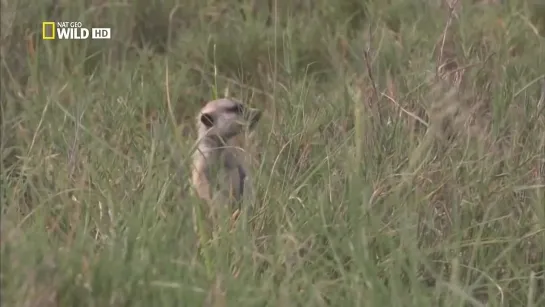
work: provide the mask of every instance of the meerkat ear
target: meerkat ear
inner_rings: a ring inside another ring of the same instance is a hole
[[[203,113],[200,118],[201,122],[208,128],[212,127],[214,124],[214,118],[212,114],[208,113]]]

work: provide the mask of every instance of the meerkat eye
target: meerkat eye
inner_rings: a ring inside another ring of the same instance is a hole
[[[228,108],[227,111],[227,112],[239,114],[243,114],[244,112],[244,106],[241,104],[237,104],[233,106]]]
[[[213,115],[212,115],[208,113],[205,113],[201,115],[200,119],[203,124],[207,127],[209,128],[213,126],[214,124],[214,119]]]

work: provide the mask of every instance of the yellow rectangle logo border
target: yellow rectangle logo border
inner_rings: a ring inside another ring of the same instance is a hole
[[[56,26],[55,22],[42,22],[42,39],[45,40],[54,40],[56,35]],[[47,36],[46,33],[46,28],[47,26],[51,26],[52,28],[52,36]]]

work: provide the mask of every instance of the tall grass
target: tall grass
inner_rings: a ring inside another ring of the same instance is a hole
[[[441,1],[366,0],[312,1],[119,1],[42,2],[19,0],[2,2],[2,78],[1,263],[2,303],[8,306],[540,306],[545,305],[545,63],[544,14],[538,2],[508,1],[496,5],[487,1],[460,1],[453,10]],[[199,238],[192,211],[202,204],[189,192],[190,153],[194,144],[193,117],[203,102],[227,93],[265,111],[249,149],[254,158],[252,172],[258,200],[248,222],[228,227],[228,215],[215,226],[213,238]],[[41,41],[41,21],[80,21],[89,27],[112,27],[112,40]]]

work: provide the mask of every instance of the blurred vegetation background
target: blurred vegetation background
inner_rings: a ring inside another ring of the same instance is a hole
[[[57,1],[1,0],[1,139],[2,171],[1,270],[2,304],[9,306],[531,306],[545,305],[545,80],[545,6],[542,1],[278,0],[215,0]],[[218,224],[215,239],[201,246],[209,260],[200,253],[191,210],[200,203],[188,193],[188,168],[194,133],[194,115],[204,102],[227,94],[266,111],[249,149],[255,158],[253,168],[258,197],[255,216],[231,230]],[[85,27],[111,27],[112,40],[42,41],[41,21],[81,21]]]

